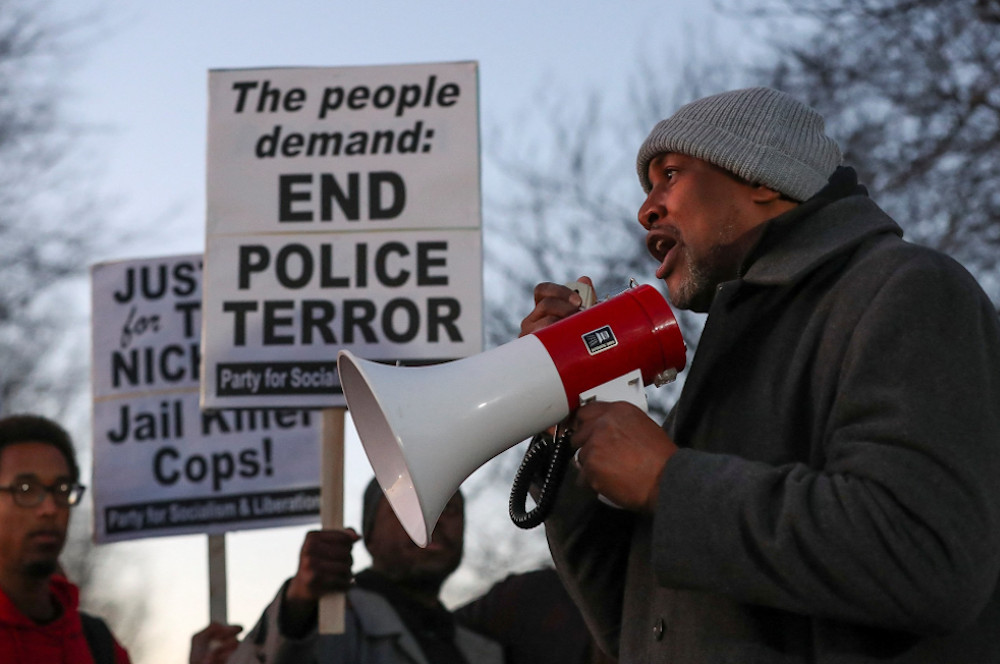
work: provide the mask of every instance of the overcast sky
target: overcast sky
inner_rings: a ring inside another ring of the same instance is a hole
[[[502,2],[385,0],[348,2],[337,0],[173,0],[166,2],[54,0],[56,11],[68,15],[90,6],[105,7],[97,37],[70,75],[71,96],[66,107],[72,118],[100,131],[92,165],[101,192],[119,201],[109,220],[141,231],[140,239],[103,258],[141,258],[203,251],[204,239],[206,93],[209,68],[368,65],[475,60],[479,63],[481,123],[497,124],[530,106],[533,94],[546,82],[568,93],[606,89],[610,97],[621,95],[641,53],[665,53],[665,46],[703,33],[720,24],[700,0],[506,0]],[[150,585],[146,656],[136,664],[186,662],[189,637],[208,622],[205,536],[150,539],[109,545],[150,575],[142,582]],[[229,610],[231,620],[250,628],[283,579],[294,573],[303,527],[229,534]],[[356,525],[360,519],[358,495],[370,474],[357,440],[348,438],[345,522]],[[356,561],[367,560],[359,549]],[[729,45],[740,47],[738,35]],[[622,146],[631,154],[637,146]],[[122,569],[129,578],[136,570]]]

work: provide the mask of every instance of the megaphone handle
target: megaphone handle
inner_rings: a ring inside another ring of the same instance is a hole
[[[572,456],[572,448],[569,441],[569,431],[557,426],[555,438],[544,432],[534,436],[516,474],[512,485],[509,503],[509,511],[512,522],[521,529],[531,529],[543,522],[552,511],[568,463]],[[526,504],[530,484],[544,467],[544,473],[535,508],[527,513]]]

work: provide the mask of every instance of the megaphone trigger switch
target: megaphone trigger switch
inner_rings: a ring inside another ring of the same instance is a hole
[[[589,285],[585,283],[576,281],[567,283],[564,285],[572,290],[576,291],[580,296],[582,301],[581,309],[586,309],[594,305],[596,301],[596,297],[593,288]]]

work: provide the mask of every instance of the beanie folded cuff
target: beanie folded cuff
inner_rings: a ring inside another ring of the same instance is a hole
[[[657,124],[640,148],[637,159],[637,173],[643,189],[648,193],[651,189],[648,171],[649,164],[659,154],[674,152],[691,156],[711,163],[753,183],[764,185],[799,201],[806,200],[822,188],[841,161],[841,153],[835,142],[824,133],[824,121],[818,113],[783,93],[765,88],[754,88],[719,94],[693,102],[683,107],[673,116]]]

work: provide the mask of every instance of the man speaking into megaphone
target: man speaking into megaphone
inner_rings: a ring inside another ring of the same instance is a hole
[[[577,455],[545,525],[553,557],[598,642],[623,663],[816,662],[1000,662],[1000,599],[1000,326],[995,308],[964,268],[941,253],[903,241],[901,228],[870,200],[815,111],[776,89],[734,90],[694,101],[655,126],[637,153],[638,178],[647,196],[637,216],[673,306],[709,314],[681,395],[662,428],[632,403],[594,401],[581,406],[568,421]],[[521,336],[532,334],[579,311],[579,294],[548,282],[535,287],[535,309],[522,321]],[[623,509],[614,509],[597,499],[600,493]]]

